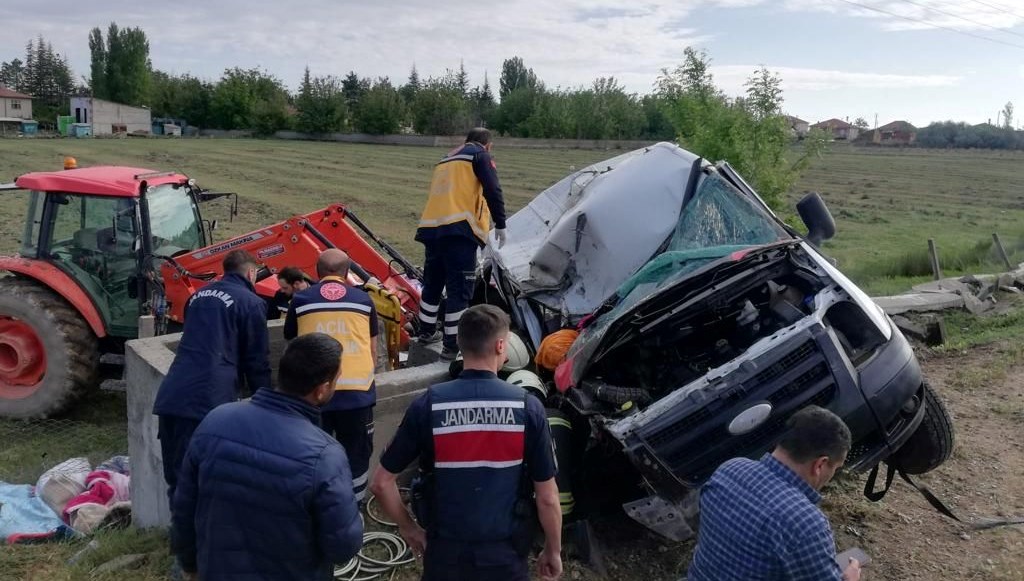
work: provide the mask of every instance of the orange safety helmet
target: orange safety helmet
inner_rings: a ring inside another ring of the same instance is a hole
[[[553,371],[565,358],[569,350],[579,334],[576,330],[570,329],[563,329],[549,335],[543,339],[535,359],[535,363],[540,367]]]
[[[77,166],[77,161],[74,157],[66,156],[63,161],[64,170],[77,169],[78,165]]]

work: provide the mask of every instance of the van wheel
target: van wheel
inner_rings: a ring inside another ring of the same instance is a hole
[[[891,456],[887,463],[897,466],[908,474],[916,475],[930,472],[945,462],[950,456],[954,447],[954,432],[952,420],[944,404],[927,382],[923,384],[925,414],[920,426],[901,448]]]

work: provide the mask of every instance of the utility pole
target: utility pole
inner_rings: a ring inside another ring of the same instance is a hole
[[[874,120],[874,127],[872,128],[877,129],[878,127],[878,115],[879,114],[875,113]]]

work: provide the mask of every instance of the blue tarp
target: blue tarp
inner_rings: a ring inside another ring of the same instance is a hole
[[[33,491],[34,486],[9,484],[0,482],[0,539],[8,540],[12,535],[41,534],[57,532],[66,528],[61,520]]]

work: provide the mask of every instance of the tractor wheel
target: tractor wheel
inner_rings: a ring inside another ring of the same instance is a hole
[[[920,425],[903,446],[886,461],[901,468],[908,474],[917,475],[927,473],[944,463],[951,456],[954,446],[954,431],[951,417],[944,404],[928,383],[924,383],[924,397],[925,415]]]
[[[43,418],[58,412],[72,401],[76,395],[97,384],[99,361],[98,340],[79,313],[57,294],[33,280],[15,277],[2,277],[0,281],[0,418]]]

